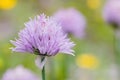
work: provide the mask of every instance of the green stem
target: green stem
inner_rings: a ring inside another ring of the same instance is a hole
[[[114,57],[114,61],[117,62],[117,61],[116,58],[117,60],[116,56],[117,58],[116,53],[117,53],[116,50],[116,29],[114,29],[113,34],[113,45]]]
[[[120,79],[120,77],[119,76],[120,76],[120,63],[119,63],[119,55],[120,55],[119,51],[118,51],[118,45],[117,44],[119,43],[117,42],[118,41],[117,30],[118,29],[118,25],[117,28],[114,28],[114,32],[113,33],[114,35],[113,35],[113,44],[114,44],[114,55],[115,55],[115,61],[118,69],[118,75],[119,75],[118,77],[118,79]],[[115,26],[116,27],[116,26]]]
[[[42,70],[42,80],[45,80],[45,65]]]
[[[43,66],[42,71],[42,80],[45,80],[45,66]],[[41,62],[44,61],[45,57],[44,56],[41,58]]]
[[[119,53],[117,47],[118,47],[117,44],[118,44],[117,41],[117,34],[116,36],[117,33],[115,28],[114,30],[114,36],[113,34],[114,38],[114,41],[113,39],[114,44],[114,48],[115,60],[116,63],[119,67],[119,58],[118,60],[119,56]]]

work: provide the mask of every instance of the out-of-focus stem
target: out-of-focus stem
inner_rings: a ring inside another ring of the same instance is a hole
[[[116,41],[118,41],[117,30],[119,26],[117,24],[117,28],[114,24],[113,28],[114,26],[113,31],[114,29],[113,36],[113,41],[114,53],[114,59],[117,66],[118,72],[118,80],[120,79],[120,76],[119,78],[120,74],[120,65],[119,58],[118,45],[117,47],[118,42]]]

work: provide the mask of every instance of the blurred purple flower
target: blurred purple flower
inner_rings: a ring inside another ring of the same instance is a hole
[[[64,53],[74,55],[73,52],[75,52],[71,49],[74,45],[74,43],[69,40],[71,39],[68,39],[66,33],[65,35],[60,25],[56,22],[55,22],[53,18],[49,17],[47,17],[43,14],[39,16],[34,17],[36,18],[30,20],[29,22],[25,23],[25,27],[26,26],[23,30],[20,31],[19,35],[19,39],[16,39],[16,41],[12,41],[11,39],[11,43],[16,47],[11,49],[13,50],[11,51],[20,52],[26,52],[33,53],[39,55],[39,58],[42,58],[46,56],[53,56],[60,52],[60,53]],[[45,65],[44,64],[46,60],[45,58],[44,61],[41,62],[41,65]]]
[[[71,33],[78,38],[83,38],[85,35],[86,22],[85,18],[80,12],[73,8],[69,8],[67,9],[62,9],[57,11],[53,16],[58,22],[60,22],[63,28],[64,32],[69,33]]]
[[[105,5],[103,11],[103,17],[104,19],[107,23],[120,25],[120,0],[108,0]]]
[[[23,66],[19,66],[14,69],[11,69],[7,70],[3,76],[2,80],[39,80],[38,77],[29,70],[24,68]]]

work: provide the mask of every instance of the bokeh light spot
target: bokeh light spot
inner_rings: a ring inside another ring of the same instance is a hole
[[[15,7],[17,0],[0,0],[0,9],[5,10],[9,10]]]
[[[88,8],[93,9],[94,10],[99,8],[101,3],[100,0],[87,0],[87,4]]]
[[[83,55],[79,55],[76,60],[77,65],[82,68],[91,69],[95,69],[98,65],[98,60],[94,55],[90,54],[81,54]]]

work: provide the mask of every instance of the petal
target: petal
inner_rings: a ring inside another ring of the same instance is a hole
[[[64,51],[61,53],[68,54],[74,56],[75,56],[75,54],[71,52]]]
[[[43,68],[47,60],[46,56],[42,62],[41,63],[41,58],[42,60],[43,56],[37,56],[36,60],[35,61],[36,66],[41,69]]]

